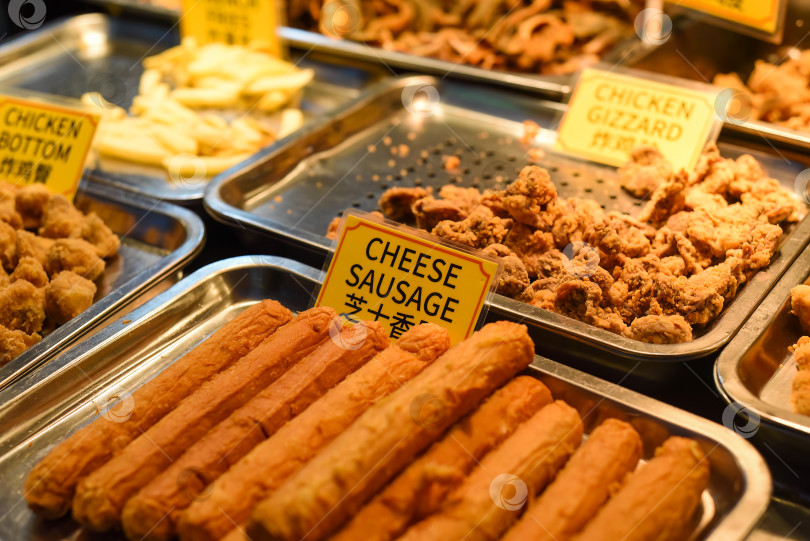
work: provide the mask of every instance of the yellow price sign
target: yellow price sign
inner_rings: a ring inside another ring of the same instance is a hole
[[[780,17],[784,15],[784,0],[676,0],[675,4],[757,30],[769,34],[776,34],[780,29]]]
[[[41,183],[47,186],[52,192],[61,194],[71,199],[75,195],[100,118],[99,116],[85,111],[8,96],[0,95],[0,180],[17,184]]]
[[[500,264],[487,258],[431,240],[424,233],[405,226],[391,225],[353,213],[345,216],[336,248],[317,298],[316,306],[332,306],[349,321],[372,320],[383,323],[392,339],[397,339],[412,326],[423,323],[435,323],[446,328],[453,343],[459,342],[472,334],[499,273]]]
[[[256,44],[276,56],[281,56],[282,49],[276,30],[279,25],[279,14],[276,2],[272,0],[183,0],[183,12],[180,21],[182,35],[194,37],[200,45],[217,42],[235,45]]]
[[[676,86],[644,78],[591,68],[582,71],[560,126],[554,148],[559,152],[618,167],[626,162],[632,149],[643,144],[654,146],[677,168],[693,168],[707,142],[719,133],[720,119],[714,110],[718,90],[705,85],[705,90]]]

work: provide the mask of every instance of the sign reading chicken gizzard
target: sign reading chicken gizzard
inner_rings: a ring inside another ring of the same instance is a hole
[[[279,25],[279,16],[277,4],[274,0],[183,0],[183,13],[180,21],[182,37],[194,37],[200,45],[217,42],[232,45],[253,45],[281,57],[282,49],[276,30]]]
[[[346,213],[338,230],[337,243],[316,301],[316,306],[333,306],[347,322],[378,321],[387,329],[391,338],[395,340],[413,326],[424,323],[434,323],[446,328],[454,344],[472,335],[487,305],[489,295],[493,293],[501,267],[500,263],[461,247],[455,247],[421,231],[403,225],[393,224],[366,214]]]
[[[707,85],[677,86],[645,77],[588,67],[580,75],[559,128],[554,148],[560,152],[608,165],[619,166],[626,162],[633,148],[640,145],[649,145],[657,148],[677,168],[693,169],[706,144],[716,139],[720,126],[720,119],[715,109],[719,90]]]
[[[48,187],[52,192],[64,195],[70,199],[74,196],[99,122],[99,116],[85,111],[22,98],[0,95],[0,180],[16,184],[28,184],[39,183]]]

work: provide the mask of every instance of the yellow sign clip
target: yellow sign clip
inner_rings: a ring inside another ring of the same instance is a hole
[[[317,298],[316,306],[332,306],[348,321],[373,320],[383,324],[392,339],[397,339],[412,326],[423,323],[435,323],[447,329],[453,344],[467,338],[474,330],[490,293],[494,288],[501,266],[497,262],[445,244],[438,239],[432,240],[424,233],[406,226],[388,224],[365,215],[347,213],[339,230],[338,243]]]
[[[100,117],[85,111],[8,96],[0,95],[0,180],[17,184],[42,183],[53,192],[61,194],[72,200],[78,186]]]

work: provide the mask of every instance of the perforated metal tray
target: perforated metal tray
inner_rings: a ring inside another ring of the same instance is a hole
[[[22,354],[0,368],[0,390],[27,373],[54,358],[71,345],[79,341],[103,321],[130,304],[165,279],[186,266],[203,247],[204,227],[199,217],[190,211],[167,203],[155,201],[83,180],[73,203],[84,212],[96,212],[121,239],[121,247],[118,254],[107,262],[106,270],[97,282],[98,289],[94,304],[88,309],[58,328]]]
[[[310,253],[325,254],[332,244],[324,237],[329,222],[347,208],[375,211],[378,198],[388,187],[422,185],[437,188],[448,183],[482,188],[504,187],[527,162],[527,148],[520,143],[523,119],[531,119],[546,128],[553,128],[564,109],[563,105],[434,78],[414,77],[383,84],[322,123],[302,131],[299,137],[267,149],[236,169],[214,179],[206,193],[205,204],[211,214],[222,221],[277,236]],[[663,384],[670,373],[666,365],[711,354],[726,344],[810,238],[810,221],[787,228],[779,251],[768,268],[756,274],[715,322],[688,343],[662,345],[642,343],[496,294],[491,307],[498,315],[530,324],[542,349],[537,352],[561,360],[572,357],[584,358],[609,370]],[[644,202],[629,195],[620,188],[614,168],[565,157],[550,150],[550,144],[543,147],[546,156],[538,163],[548,169],[561,197],[581,196],[596,199],[605,209],[634,213]],[[753,154],[773,177],[792,189],[797,176],[808,163],[786,158],[783,153],[740,146],[721,138],[720,149],[724,156],[734,157],[747,152]],[[406,101],[415,88],[435,88],[437,100],[431,115],[414,114]],[[460,172],[447,172],[442,165],[443,156],[450,154],[460,156]],[[408,146],[407,156],[391,154],[402,145]],[[549,131],[542,133],[551,141],[556,134]]]
[[[20,382],[19,389],[0,390],[0,405],[5,394],[13,393],[17,400],[0,407],[0,487],[0,538],[20,540],[48,540],[85,539],[73,520],[45,521],[36,518],[24,503],[22,489],[27,472],[57,443],[98,415],[97,402],[112,389],[128,393],[147,381],[245,308],[262,299],[275,298],[293,310],[306,309],[322,276],[319,271],[289,260],[266,256],[246,256],[218,262],[200,269],[169,290],[127,315],[41,371]],[[538,356],[525,372],[544,381],[555,395],[580,410],[587,433],[606,417],[618,417],[636,425],[645,445],[645,459],[668,434],[694,437],[709,455],[712,471],[709,487],[704,493],[702,511],[695,521],[695,539],[726,540],[743,539],[767,508],[771,489],[769,473],[762,458],[746,441],[717,424]],[[118,539],[119,533],[97,539]]]

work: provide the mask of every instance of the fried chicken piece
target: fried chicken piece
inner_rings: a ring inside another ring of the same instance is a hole
[[[37,333],[29,334],[19,330],[11,330],[0,324],[0,367],[5,365],[29,348],[41,340],[41,336]]]
[[[87,309],[92,305],[97,288],[93,282],[71,271],[62,271],[53,277],[51,281],[45,288],[45,309],[47,316],[59,324],[63,324]]]
[[[21,229],[16,231],[16,253],[19,258],[30,257],[34,258],[44,266],[46,259],[47,250],[52,246],[55,241],[44,237],[40,237],[27,231]]]
[[[673,276],[683,276],[686,272],[686,265],[682,256],[669,256],[660,259],[660,263],[659,270],[664,273]]]
[[[6,271],[11,272],[16,267],[17,257],[17,234],[15,229],[10,225],[4,222],[0,221],[0,264]]]
[[[810,335],[810,285],[799,285],[791,288],[791,310],[793,314],[797,316],[804,332]]]
[[[548,205],[557,198],[556,188],[551,181],[547,171],[537,166],[529,165],[522,169],[517,179],[507,186],[503,200],[504,206],[515,221],[540,229],[547,229],[549,224],[543,218],[543,214],[548,210]]]
[[[620,186],[634,196],[640,198],[650,195],[660,183],[664,181],[672,172],[672,167],[656,147],[642,145],[636,147],[631,151],[629,160],[618,169]]]
[[[22,218],[15,208],[13,201],[4,201],[0,203],[0,221],[1,221],[9,225],[15,229],[19,229],[23,226],[23,222]]]
[[[802,370],[797,372],[793,379],[791,389],[791,403],[795,412],[804,415],[810,415],[810,371],[806,370]]]
[[[555,249],[554,238],[550,232],[535,230],[520,223],[514,223],[503,243],[520,258],[529,276],[533,278],[550,275],[542,269],[547,268],[547,261],[543,259],[546,253]]]
[[[39,260],[33,257],[21,257],[14,271],[10,276],[10,282],[14,282],[18,280],[26,280],[38,288],[45,287],[48,283],[48,276]]]
[[[509,218],[510,216],[508,211],[504,205],[503,198],[506,190],[492,190],[488,189],[483,192],[479,203],[487,207],[497,216],[501,218]]]
[[[803,371],[810,369],[810,336],[801,336],[797,343],[791,347],[794,354],[794,359],[797,365],[798,370]]]
[[[77,209],[72,204],[68,199],[61,195],[56,194],[51,196],[46,205],[42,217],[42,224],[39,229],[39,235],[50,238],[64,238],[76,235],[79,235],[85,219],[84,215]]]
[[[483,248],[489,245],[502,243],[513,224],[512,219],[503,219],[496,217],[488,207],[479,204],[466,218],[457,222],[448,220],[440,222],[431,232],[435,235],[474,248]]]
[[[448,220],[453,221],[458,221],[464,219],[467,214],[461,209],[455,205],[449,202],[433,198],[432,196],[427,196],[416,201],[412,207],[412,212],[415,217],[418,228],[430,231],[440,222]]]
[[[47,250],[45,269],[51,277],[62,271],[69,270],[90,280],[94,280],[102,274],[105,268],[105,263],[96,253],[96,249],[93,245],[82,239],[73,238],[59,239]]]
[[[402,221],[414,219],[412,207],[415,202],[429,195],[428,190],[420,187],[396,187],[386,190],[380,198],[378,204],[384,215],[393,220]]]
[[[120,247],[120,239],[103,221],[96,213],[90,212],[86,217],[78,233],[74,233],[74,237],[84,239],[95,247],[97,256],[107,259],[116,255]]]
[[[600,205],[595,200],[576,198],[558,200],[549,213],[553,215],[551,228],[555,243],[560,250],[572,243],[584,240],[584,235],[589,226],[595,222],[603,220],[605,215]]]
[[[639,220],[656,225],[665,222],[669,216],[683,209],[685,202],[685,192],[688,182],[688,178],[684,170],[671,175],[655,189],[650,199],[642,210],[638,217]]]
[[[761,178],[747,186],[747,190],[739,195],[740,201],[745,205],[753,205],[759,208],[770,223],[777,223],[781,221],[796,222],[805,216],[807,209],[803,202],[789,190],[784,189],[777,180],[769,178]]]
[[[781,228],[777,225],[767,224],[760,224],[751,231],[749,239],[743,246],[744,271],[748,273],[756,271],[768,265],[776,251],[783,232]]]
[[[0,266],[0,288],[2,288],[10,284],[10,278],[1,264]]]
[[[613,271],[615,280],[607,294],[610,305],[613,306],[626,323],[630,323],[634,319],[642,316],[648,312],[652,298],[653,288],[653,281],[647,269],[637,259],[624,258],[622,265],[615,267]]]
[[[686,342],[692,340],[692,328],[681,315],[662,315],[650,315],[639,317],[633,320],[630,326],[630,336],[634,339],[644,342],[658,344],[670,344]]]
[[[27,229],[34,229],[40,226],[43,214],[46,206],[52,194],[44,185],[38,184],[33,184],[21,187],[15,192],[15,207],[22,219],[22,226]]]
[[[570,279],[560,284],[556,290],[555,311],[567,316],[619,334],[626,334],[627,327],[620,316],[614,312],[600,307],[603,294],[602,289],[595,283],[586,280]]]
[[[485,254],[494,257],[499,258],[503,265],[503,269],[499,277],[496,292],[502,295],[514,298],[529,286],[530,282],[528,273],[520,258],[507,247],[501,244],[494,243],[486,247],[481,251]]]
[[[36,287],[32,284],[24,280],[18,280],[0,290],[0,324],[11,330],[20,330],[28,334],[32,334],[41,330],[45,319],[44,302],[44,290]]]
[[[466,188],[459,187],[451,184],[447,184],[442,187],[439,192],[439,197],[444,200],[455,205],[468,214],[481,203],[482,195],[480,191],[474,187]]]

